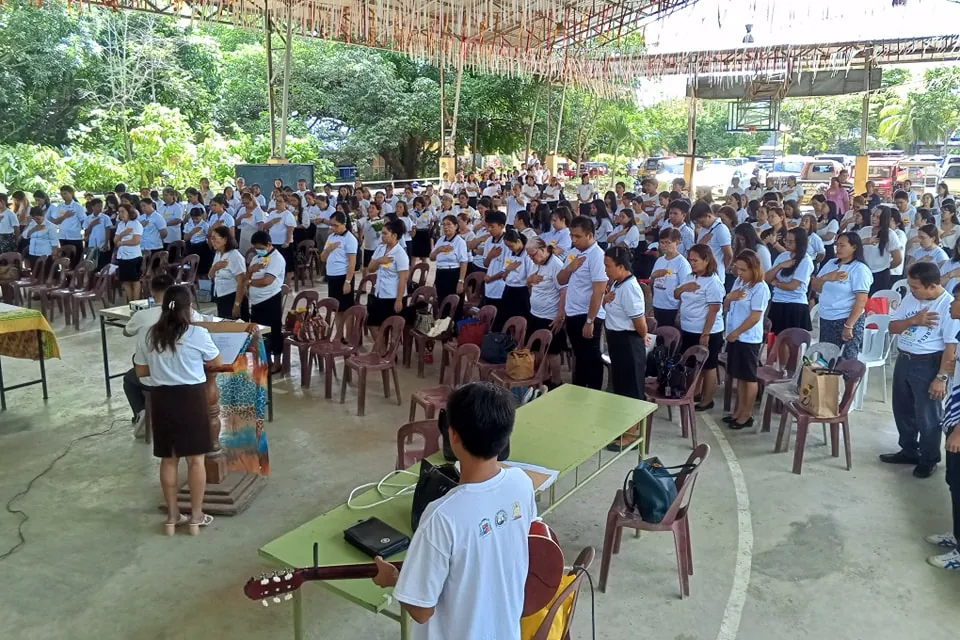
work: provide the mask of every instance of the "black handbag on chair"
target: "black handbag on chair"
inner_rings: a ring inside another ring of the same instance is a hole
[[[415,532],[424,511],[429,503],[445,495],[459,484],[459,473],[453,464],[448,464],[436,466],[424,458],[421,462],[420,473],[413,496],[411,514],[411,529]]]

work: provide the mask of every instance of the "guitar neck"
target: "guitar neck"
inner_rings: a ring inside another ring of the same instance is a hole
[[[360,564],[342,565],[301,569],[299,573],[305,581],[315,581],[374,578],[377,573],[377,566],[373,563]],[[402,567],[402,562],[392,563],[398,569]]]

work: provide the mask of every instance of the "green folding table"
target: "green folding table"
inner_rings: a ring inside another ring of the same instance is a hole
[[[557,481],[538,499],[540,516],[546,515],[617,460],[639,448],[642,456],[642,427],[647,416],[657,410],[654,404],[567,384],[562,386],[519,408],[511,441],[511,460],[540,466],[559,471]],[[371,508],[359,510],[340,505],[266,544],[258,552],[273,564],[285,567],[305,567],[313,565],[313,544],[319,543],[319,566],[364,563],[372,560],[345,542],[342,531],[359,521],[374,516],[406,534],[410,534],[411,496],[397,498]],[[401,640],[407,640],[410,620],[392,604],[391,589],[380,589],[370,579],[320,582],[329,590],[370,611],[383,614],[401,623]],[[639,427],[640,438],[619,452],[605,452],[605,446],[635,426]],[[302,592],[301,588],[292,597],[295,640],[303,639]],[[355,504],[372,504],[383,498],[372,489],[355,497]],[[565,479],[572,474],[574,481],[565,491],[557,484],[570,485]],[[581,470],[592,458],[596,458],[596,464]],[[404,555],[398,554],[388,559],[399,562]],[[395,482],[403,482],[402,475]]]

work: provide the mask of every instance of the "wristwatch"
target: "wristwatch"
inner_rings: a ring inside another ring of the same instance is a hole
[[[946,374],[937,374],[936,379],[942,382],[944,382],[948,381],[950,376]]]
[[[589,316],[586,320],[586,324],[593,324],[594,322],[594,318],[589,318]]]

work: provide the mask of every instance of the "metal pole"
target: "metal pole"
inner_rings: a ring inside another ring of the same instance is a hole
[[[868,135],[870,99],[870,92],[871,60],[867,57],[865,68],[865,76],[861,123],[860,148],[860,155],[866,156],[868,149]]]
[[[441,157],[446,154],[445,121],[446,117],[445,108],[445,67],[442,60],[439,67],[440,95],[440,137],[441,139],[440,152]]]
[[[285,153],[287,133],[287,123],[289,104],[289,87],[292,63],[292,48],[293,2],[288,2],[286,19],[287,23],[285,44],[286,48],[284,60],[282,94],[282,102],[280,118],[281,131],[279,145],[279,158],[285,161],[286,157]]]
[[[447,155],[455,155],[455,141],[457,125],[463,71],[464,57],[465,53],[461,48],[461,54],[458,66],[454,108],[452,119],[451,132],[451,152]]]
[[[277,141],[275,121],[275,101],[273,87],[274,78],[273,74],[272,51],[272,21],[269,13],[268,6],[269,0],[264,0],[264,17],[266,60],[268,105],[268,110],[270,129],[270,158],[277,158]],[[108,397],[109,395],[109,384],[108,386]]]

